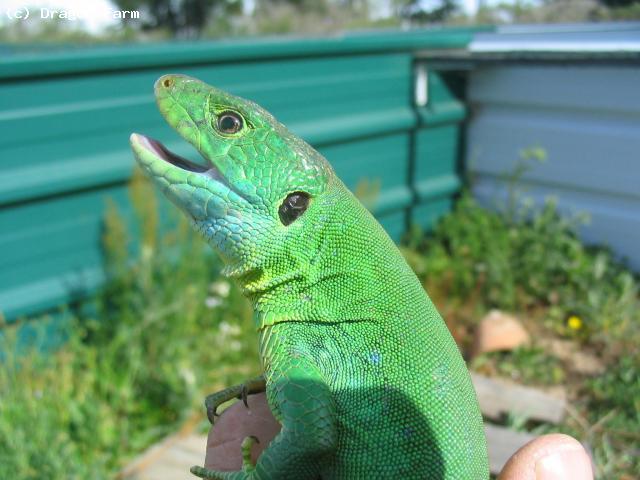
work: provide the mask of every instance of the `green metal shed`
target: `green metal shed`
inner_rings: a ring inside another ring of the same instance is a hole
[[[48,53],[7,55],[0,60],[0,292],[0,309],[9,321],[48,310],[95,289],[104,279],[100,246],[101,227],[107,199],[113,199],[127,216],[132,214],[125,188],[134,166],[127,139],[131,131],[141,131],[166,141],[168,148],[189,158],[196,154],[167,127],[155,108],[151,86],[159,75],[170,72],[187,74],[262,104],[291,129],[317,147],[330,161],[351,189],[364,180],[379,182],[380,188],[373,210],[393,238],[398,240],[411,220],[427,228],[448,208],[459,187],[460,127],[465,115],[460,77],[454,72],[439,72],[414,62],[417,52],[462,49],[472,39],[471,29],[440,29],[350,35],[323,39],[270,39],[224,42],[180,43],[90,48]]]

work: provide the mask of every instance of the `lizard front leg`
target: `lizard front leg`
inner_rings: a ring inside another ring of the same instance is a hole
[[[337,432],[334,401],[329,388],[318,370],[312,362],[299,356],[293,356],[285,360],[278,370],[270,373],[267,394],[272,411],[282,426],[281,431],[261,454],[255,467],[246,460],[252,441],[246,438],[243,444],[243,470],[234,472],[225,472],[197,467],[192,467],[191,472],[200,478],[218,480],[264,480],[277,479],[314,480],[319,477],[322,463],[334,452],[337,446]]]
[[[247,399],[248,394],[260,393],[265,391],[266,385],[264,375],[250,379],[240,384],[235,385],[209,395],[205,398],[205,405],[209,421],[213,425],[215,416],[217,416],[217,408],[222,404],[230,400],[237,398],[242,399],[244,403],[248,408]]]

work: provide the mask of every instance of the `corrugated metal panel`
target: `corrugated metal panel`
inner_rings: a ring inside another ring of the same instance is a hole
[[[173,71],[193,76],[264,105],[294,131],[315,145],[328,157],[351,188],[364,179],[381,182],[381,192],[373,209],[396,240],[406,228],[406,214],[414,195],[409,180],[412,158],[411,138],[419,120],[412,99],[413,51],[421,48],[462,47],[470,38],[468,31],[458,30],[357,36],[323,40],[183,44],[141,47],[103,48],[37,56],[29,55],[0,58],[0,253],[0,308],[8,318],[40,311],[92,290],[103,280],[99,242],[105,203],[111,197],[129,214],[126,184],[133,166],[127,135],[136,130],[164,140],[172,151],[197,160],[197,154],[166,125],[154,106],[152,84],[159,75]],[[436,84],[433,108],[438,108]],[[453,187],[443,197],[453,194]]]
[[[498,180],[500,175],[512,169],[522,149],[536,145],[547,151],[548,161],[525,174],[523,186],[528,195],[541,202],[545,196],[552,195],[558,198],[562,209],[573,212],[587,212],[591,214],[591,223],[582,230],[587,241],[610,244],[620,255],[629,257],[634,268],[640,268],[640,118],[640,68],[628,66],[555,66],[551,64],[524,66],[506,63],[481,67],[471,74],[468,95],[474,112],[469,125],[467,159],[469,166],[479,174],[474,192],[486,202],[504,195],[504,187]]]
[[[427,63],[420,62],[418,67],[427,69],[427,89],[426,104],[418,108],[419,128],[415,133],[414,142],[415,155],[412,167],[412,186],[416,195],[416,203],[411,212],[411,222],[425,229],[431,228],[443,214],[450,210],[454,194],[460,189],[461,184],[459,166],[461,154],[461,125],[466,115],[466,107],[462,101],[464,86],[464,80],[451,72],[447,75],[430,69]]]
[[[479,32],[468,46],[468,50],[474,55],[486,53],[502,53],[512,57],[517,57],[520,52],[551,52],[562,53],[565,58],[574,56],[582,52],[586,56],[595,56],[599,53],[606,53],[609,57],[622,56],[626,53],[638,52],[640,48],[640,22],[620,22],[606,23],[570,24],[509,25],[499,26],[493,32]]]
[[[194,42],[174,42],[149,46],[143,44],[70,49],[66,51],[8,56],[0,59],[0,78],[26,78],[94,72],[186,65],[220,63],[231,63],[286,58],[307,58],[313,56],[335,56],[380,53],[403,52],[421,49],[440,49],[463,48],[471,41],[473,34],[478,28],[461,27],[442,29],[418,29],[403,31],[386,31],[355,33],[322,38],[301,38],[289,37],[224,41]]]

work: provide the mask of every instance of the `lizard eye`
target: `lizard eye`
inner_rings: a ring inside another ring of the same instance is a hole
[[[288,226],[305,212],[309,204],[310,198],[308,194],[304,192],[293,192],[287,196],[279,208],[279,217],[283,225]]]
[[[235,112],[231,111],[225,111],[220,114],[217,119],[217,127],[218,131],[224,134],[234,134],[238,132],[242,129],[243,125],[243,120],[241,116]]]

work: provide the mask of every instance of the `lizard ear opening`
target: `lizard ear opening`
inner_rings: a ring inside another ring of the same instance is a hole
[[[285,199],[279,208],[278,212],[280,220],[284,226],[288,226],[305,212],[310,202],[310,196],[304,192],[297,191],[289,194]]]

